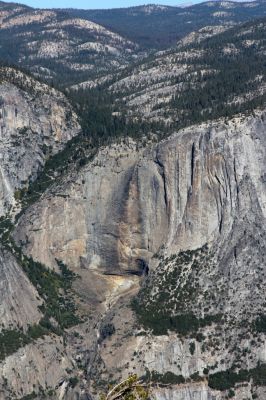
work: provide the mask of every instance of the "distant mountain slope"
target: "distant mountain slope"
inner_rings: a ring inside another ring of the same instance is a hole
[[[116,98],[116,106],[114,110],[135,120],[139,119],[150,122],[163,121],[167,126],[167,131],[172,124],[176,129],[182,126],[236,113],[251,109],[264,103],[266,89],[265,80],[266,18],[236,26],[219,34],[215,30],[206,28],[180,42],[176,49],[160,52],[117,76],[111,84],[103,83],[103,87],[107,88]]]
[[[178,40],[190,32],[201,28],[207,25],[215,25],[244,22],[250,19],[266,15],[266,1],[261,1],[247,2],[243,3],[226,1],[210,1],[184,8],[163,6],[149,5],[136,7],[104,10],[67,10],[71,15],[96,22],[136,42],[141,46],[145,48],[165,48],[173,45]]]
[[[75,82],[83,78],[90,77],[123,67],[134,58],[137,49],[137,45],[115,33],[93,22],[75,17],[63,12],[47,10],[35,10],[31,8],[9,3],[1,3],[0,4],[0,59],[22,66],[30,70],[35,76],[44,78],[49,81],[55,81],[59,83]]]
[[[207,27],[186,37],[173,49],[159,52],[113,75],[107,75],[99,80],[87,81],[75,86],[68,92],[81,118],[81,123],[84,133],[100,144],[110,143],[114,138],[129,136],[134,138],[153,137],[155,133],[159,138],[163,138],[180,129],[191,125],[243,113],[250,114],[253,109],[266,105],[265,67],[266,41],[266,18],[248,22],[229,29],[225,27]]]
[[[207,27],[231,27],[238,23],[266,15],[266,1],[260,1],[241,3],[223,1],[225,2],[208,2],[184,8],[152,5],[148,5],[137,7],[107,10],[86,10],[66,9],[58,10],[36,9],[15,3],[5,2],[0,2],[0,59],[27,69],[37,77],[60,86],[66,87],[89,80],[93,81],[104,76],[118,71],[139,60],[155,49],[164,49],[176,45],[177,41],[198,30]]]

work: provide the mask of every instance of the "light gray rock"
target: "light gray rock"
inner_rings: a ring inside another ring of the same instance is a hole
[[[0,98],[0,215],[4,215],[9,208],[14,204],[14,191],[27,186],[30,180],[34,180],[48,158],[62,149],[65,143],[78,133],[80,129],[76,116],[66,98],[60,93],[18,71],[8,68],[1,68]]]
[[[0,315],[1,327],[6,329],[23,328],[27,330],[28,326],[39,322],[42,315],[37,307],[43,303],[38,298],[38,293],[26,277],[21,268],[17,263],[16,258],[7,251],[0,248]]]
[[[8,398],[20,398],[34,392],[39,393],[41,387],[46,393],[49,389],[59,389],[54,399],[60,399],[60,389],[63,382],[67,380],[67,374],[66,369],[71,370],[72,365],[64,351],[64,347],[61,338],[54,336],[47,336],[42,339],[38,339],[37,342],[27,345],[14,354],[8,357],[0,364],[1,380],[1,389],[4,388],[4,392],[0,393],[0,399],[5,400]]]
[[[24,251],[51,268],[57,268],[56,259],[62,260],[81,277],[74,285],[90,311],[102,324],[112,322],[116,328],[114,335],[98,346],[93,345],[87,367],[92,382],[113,377],[118,380],[132,372],[142,375],[150,368],[163,374],[168,371],[188,377],[210,365],[217,371],[229,368],[238,354],[236,348],[251,349],[253,353],[239,354],[242,368],[254,368],[259,360],[265,363],[265,338],[263,334],[253,346],[249,326],[259,313],[264,311],[264,301],[260,293],[265,281],[265,218],[266,208],[264,167],[266,159],[265,148],[265,111],[257,111],[254,116],[234,118],[228,121],[221,120],[188,128],[157,144],[140,147],[131,142],[127,144],[117,144],[100,150],[94,161],[50,191],[21,217],[14,235],[16,242],[24,247]],[[209,313],[226,315],[225,323],[219,327],[215,324],[202,330],[208,346],[205,351],[196,343],[195,356],[190,355],[190,338],[180,339],[174,335],[163,338],[151,336],[136,336],[136,319],[127,306],[138,289],[139,275],[149,271],[152,296],[156,296],[158,271],[170,271],[175,265],[168,261],[158,269],[155,253],[167,256],[184,250],[200,248],[207,243],[209,247],[210,263],[198,271],[198,295],[185,305],[184,312],[192,311],[201,316],[205,315],[204,306],[209,306]],[[172,390],[157,391],[157,399],[186,400],[221,400],[226,394],[212,392],[203,384]],[[235,399],[250,398],[250,389],[238,389]],[[88,328],[88,335],[100,334],[98,323]],[[210,293],[211,301],[204,303],[204,293]],[[136,350],[144,351],[140,358],[133,356]]]
[[[25,250],[46,265],[56,267],[55,258],[61,259],[73,269],[98,269],[107,273],[125,273],[129,270],[137,272],[143,267],[143,263],[149,263],[152,256],[164,245],[166,254],[176,253],[180,250],[195,249],[215,240],[221,240],[234,233],[234,225],[247,222],[244,218],[265,218],[266,202],[264,171],[263,166],[265,162],[264,137],[264,113],[258,112],[257,117],[236,118],[226,123],[222,121],[191,127],[148,149],[115,145],[100,151],[93,163],[84,168],[80,174],[67,182],[30,209],[21,219],[15,234],[18,243],[26,243]]]

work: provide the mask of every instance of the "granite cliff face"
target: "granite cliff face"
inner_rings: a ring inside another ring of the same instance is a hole
[[[80,129],[76,116],[65,97],[60,93],[20,72],[10,68],[1,68],[0,97],[0,137],[1,141],[0,148],[0,215],[4,215],[14,203],[14,195],[15,191],[27,186],[30,181],[35,179],[49,157],[61,150],[66,142],[76,135]]]
[[[15,258],[6,251],[1,248],[0,253],[0,265],[1,271],[0,278],[1,276],[0,284],[1,304],[0,311],[2,328],[8,329],[17,327],[26,329],[28,325],[36,323],[40,320],[41,314],[37,307],[42,304],[38,297],[38,293],[23,273],[20,266],[17,263]]]
[[[138,272],[151,258],[163,245],[165,254],[172,254],[182,250],[201,248],[206,243],[227,238],[236,225],[256,214],[260,222],[265,216],[265,184],[263,174],[263,165],[265,161],[264,141],[265,119],[265,112],[258,112],[256,116],[247,118],[241,117],[233,119],[228,122],[221,121],[192,127],[182,131],[157,145],[137,148],[133,141],[128,145],[115,145],[100,150],[94,161],[82,170],[77,176],[71,177],[47,195],[27,212],[21,219],[16,232],[16,237],[34,257],[50,267],[56,267],[55,259],[61,259],[74,269],[98,270],[103,272],[117,275],[130,272]],[[63,209],[65,218],[60,214]]]
[[[1,227],[0,264],[0,296],[1,300],[0,313],[1,317],[0,342],[0,358],[1,364],[0,399],[19,398],[32,393],[36,388],[47,387],[48,381],[53,389],[60,380],[65,369],[71,366],[68,356],[63,355],[64,348],[60,339],[54,335],[38,337],[38,325],[44,316],[43,306],[44,300],[40,295],[40,289],[33,284],[32,277],[27,276],[22,267],[22,259],[11,246],[9,242],[9,234],[14,217],[20,210],[19,197],[20,189],[27,188],[30,182],[34,180],[49,158],[61,151],[66,143],[79,133],[80,129],[77,117],[65,96],[59,92],[37,81],[25,74],[12,68],[0,67],[0,136],[1,140],[0,149],[0,222]],[[33,336],[38,340],[34,341]]]
[[[79,174],[70,176],[59,186],[50,191],[21,217],[14,236],[27,254],[51,268],[57,268],[56,259],[64,262],[82,278],[75,285],[83,300],[98,322],[95,335],[102,331],[100,326],[115,325],[115,332],[110,339],[104,336],[97,350],[91,348],[94,361],[87,364],[87,378],[95,382],[126,377],[130,371],[143,375],[147,369],[162,375],[170,371],[176,375],[193,380],[194,373],[203,376],[206,368],[214,372],[229,369],[237,360],[241,369],[256,368],[258,361],[265,362],[265,336],[251,333],[249,328],[264,310],[264,302],[260,290],[265,279],[265,181],[264,177],[265,153],[265,111],[258,111],[254,116],[234,118],[228,121],[222,120],[188,128],[155,145],[151,143],[145,147],[137,146],[132,142],[101,149],[92,163],[82,169]],[[177,333],[167,336],[156,336],[148,329],[146,336],[139,336],[140,326],[128,305],[139,286],[139,276],[148,275],[138,297],[149,312],[149,307],[161,308],[160,292],[165,292],[164,308],[170,315],[194,313],[198,318],[222,316],[222,320],[216,319],[199,329],[203,342],[193,336],[180,337]],[[214,392],[203,383],[192,383],[187,387],[182,385],[169,392],[165,389],[156,390],[156,398],[183,399],[221,399],[228,395]],[[178,275],[173,275],[179,260],[168,256],[191,250],[191,259],[183,263]],[[251,386],[240,386],[236,391],[236,399],[249,398],[255,389]],[[187,285],[191,285],[192,291],[186,298]],[[174,288],[169,284],[168,279],[175,279]]]

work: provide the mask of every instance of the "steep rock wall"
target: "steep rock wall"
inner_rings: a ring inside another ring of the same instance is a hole
[[[74,285],[86,304],[88,315],[93,315],[94,325],[88,321],[87,328],[79,328],[85,337],[95,337],[86,363],[89,391],[91,382],[119,380],[135,372],[142,376],[148,368],[163,374],[170,371],[187,379],[197,372],[203,374],[204,369],[211,366],[215,372],[230,368],[237,357],[242,368],[255,368],[258,362],[266,362],[264,334],[257,335],[255,343],[250,328],[257,315],[265,310],[261,289],[266,281],[265,271],[266,247],[265,222],[266,209],[265,164],[265,112],[258,111],[252,116],[194,126],[184,130],[157,144],[141,147],[133,143],[113,145],[100,150],[95,159],[78,173],[68,176],[61,185],[54,187],[37,203],[29,208],[21,218],[14,234],[15,240],[23,247],[24,251],[51,268],[57,268],[57,260],[62,260],[81,277]],[[150,274],[151,300],[160,290],[157,277],[160,271],[164,277],[175,268],[175,260],[164,262],[158,267],[158,256],[165,257],[183,250],[202,248],[208,242],[208,251],[194,277],[191,264],[187,269],[188,275],[177,276],[175,287],[182,292],[182,283],[193,283],[191,297],[184,302],[183,312],[195,312],[198,316],[223,314],[223,324],[213,324],[202,329],[203,344],[190,337],[181,338],[174,334],[166,336],[142,335],[134,314],[128,307],[130,299],[137,293],[139,277],[134,275]],[[226,398],[227,393],[211,391],[205,382],[159,390],[155,393],[157,399],[181,400],[218,400]],[[105,338],[95,344],[95,340],[100,337],[101,326],[111,323],[116,327],[112,338]],[[240,400],[251,397],[252,391],[247,384],[236,389],[235,399]],[[191,354],[191,341],[195,344],[194,354]],[[265,394],[261,388],[260,400]],[[97,388],[92,394],[97,397]]]
[[[99,269],[107,273],[125,273],[131,270],[136,273],[140,271],[144,264],[149,263],[151,256],[163,246],[168,254],[187,249],[195,249],[217,238],[221,241],[231,233],[235,225],[252,209],[261,218],[265,218],[266,210],[265,178],[264,174],[265,154],[264,146],[265,136],[264,114],[259,113],[255,118],[237,119],[189,128],[154,146],[137,150],[134,145],[127,147],[117,145],[100,151],[95,160],[82,171],[30,209],[21,219],[15,235],[17,241],[25,244],[25,250],[35,258],[52,267],[56,267],[55,258],[62,259],[72,268]]]
[[[0,399],[2,400],[18,398],[22,398],[34,392],[37,393],[42,390],[47,393],[47,398],[59,399],[60,394],[60,388],[54,396],[48,396],[47,392],[52,389],[52,392],[55,393],[59,386],[67,377],[66,369],[71,369],[72,365],[64,350],[63,342],[61,338],[55,336],[51,337],[46,336],[42,339],[38,339],[35,343],[30,344],[19,350],[14,354],[6,358],[0,365],[0,370],[1,374],[0,383],[2,391],[0,389]],[[44,398],[41,394],[36,399]]]
[[[38,322],[41,318],[41,314],[37,307],[43,303],[38,298],[38,294],[36,289],[31,284],[16,261],[13,255],[7,251],[0,248],[0,319],[2,328],[10,329],[15,328],[24,328],[25,331],[28,326]]]
[[[14,202],[14,192],[18,189],[25,187],[29,181],[35,179],[37,174],[44,164],[47,158],[61,150],[66,142],[78,133],[80,129],[76,116],[66,98],[60,93],[17,71],[10,69],[1,69],[0,96],[0,215],[4,214]]]

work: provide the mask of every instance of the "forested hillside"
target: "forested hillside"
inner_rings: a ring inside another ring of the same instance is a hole
[[[111,82],[106,82],[93,89],[77,89],[69,91],[68,95],[79,110],[83,123],[84,132],[97,132],[96,136],[100,141],[109,139],[113,136],[122,136],[142,137],[152,132],[160,137],[166,136],[178,129],[194,124],[223,117],[229,117],[238,113],[251,112],[254,108],[263,106],[265,102],[265,78],[266,18],[248,22],[207,38],[199,42],[191,40],[180,42],[176,49],[158,53],[140,63],[114,75]],[[93,115],[92,121],[88,116]]]
[[[0,59],[27,69],[38,78],[42,78],[51,84],[65,86],[90,78],[112,72],[125,66],[137,57],[138,45],[93,22],[70,16],[66,11],[37,10],[12,3],[0,3],[0,39],[1,43],[0,52]]]
[[[96,22],[120,34],[137,43],[142,47],[146,49],[155,48],[164,48],[172,46],[179,40],[190,32],[211,25],[223,25],[243,22],[253,18],[260,17],[266,14],[266,2],[263,0],[259,1],[249,2],[214,1],[210,1],[186,7],[176,7],[149,5],[136,7],[105,10],[67,10],[71,15]]]

